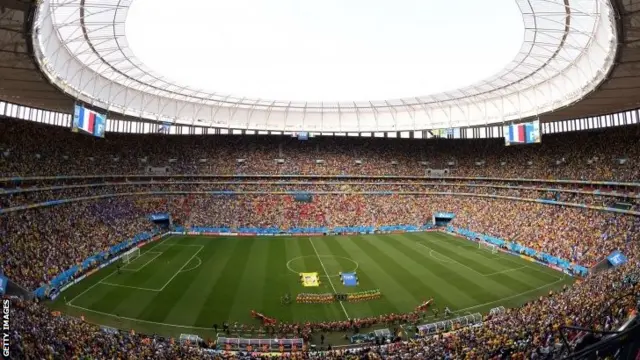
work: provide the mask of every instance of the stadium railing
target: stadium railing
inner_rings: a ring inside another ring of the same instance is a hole
[[[128,192],[90,196],[56,200],[5,208],[0,208],[0,214],[21,211],[35,208],[60,205],[75,202],[121,197],[153,195],[161,196],[178,195],[223,195],[229,195],[227,191],[223,192],[217,191],[142,191],[138,192]],[[517,201],[541,203],[552,205],[590,209],[631,215],[640,216],[640,211],[625,210],[613,207],[595,206],[584,204],[545,200],[546,199],[534,199],[509,196],[469,193],[437,192],[428,191],[422,192],[412,192],[398,191],[392,193],[396,195],[413,196],[455,196],[510,200]],[[260,191],[237,191],[232,194],[237,196],[242,195],[289,195],[288,192]],[[335,195],[369,195],[377,193],[374,192],[332,191],[326,191],[322,192],[314,192],[314,194]],[[345,232],[352,232],[348,227]]]
[[[462,316],[448,320],[441,321],[422,325],[419,325],[415,328],[419,331],[416,333],[416,337],[420,337],[426,335],[431,335],[443,332],[447,332],[453,330],[463,327],[478,325],[483,322],[483,316],[479,313],[475,313],[468,315]]]
[[[611,187],[611,186],[631,188],[640,188],[640,183],[632,182],[598,181],[571,179],[538,179],[516,178],[480,177],[458,177],[454,176],[446,177],[414,176],[407,176],[385,175],[381,176],[367,175],[298,175],[290,174],[268,175],[250,175],[236,174],[232,175],[216,174],[167,174],[163,175],[141,174],[103,174],[101,175],[87,175],[33,176],[23,177],[17,176],[0,178],[0,182],[6,183],[11,182],[42,181],[50,181],[55,180],[60,181],[86,179],[120,179],[125,180],[135,178],[147,179],[160,178],[196,178],[243,179],[334,179],[346,180],[348,179],[361,180],[391,179],[406,180],[432,180],[445,181],[454,180],[477,181],[496,181],[512,183],[542,183],[575,185],[585,185],[590,186],[595,185]]]
[[[23,187],[4,189],[0,190],[0,195],[7,195],[23,193],[93,188],[123,186],[166,185],[210,185],[231,186],[240,184],[247,185],[257,185],[265,187],[272,186],[297,185],[297,186],[320,185],[344,185],[346,182],[334,181],[312,181],[308,182],[290,181],[245,181],[241,182],[233,181],[157,181],[152,178],[152,181],[107,182],[84,184],[65,184],[61,185],[21,188]],[[445,183],[439,182],[386,182],[367,182],[347,183],[357,185],[396,186],[410,185],[452,187],[491,188],[521,190],[533,190],[543,192],[566,193],[601,196],[628,198],[640,198],[639,196],[632,192],[625,191],[621,192],[616,190],[608,191],[594,190],[590,191],[560,188],[504,185],[463,182],[456,183],[454,182]],[[22,180],[14,180],[6,183],[22,183]],[[170,178],[170,176],[159,176],[158,179],[163,179]],[[199,176],[195,175],[190,178],[199,178]]]
[[[218,337],[217,342],[217,350],[234,351],[243,351],[282,352],[294,352],[304,350],[304,340],[300,338],[280,339],[260,339],[240,338]]]
[[[625,328],[619,332],[606,336],[601,340],[584,346],[580,345],[570,354],[563,359],[579,360],[577,359],[605,359],[628,360],[637,360],[640,355],[640,320],[637,315],[630,324],[626,324]]]

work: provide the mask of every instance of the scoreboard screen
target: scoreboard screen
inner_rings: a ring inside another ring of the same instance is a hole
[[[541,143],[540,124],[538,120],[537,120],[532,122],[519,124],[513,124],[503,127],[504,134],[505,140],[505,145],[511,145]]]
[[[72,124],[72,131],[87,134],[98,137],[104,137],[106,126],[107,118],[105,114],[101,114],[86,108],[82,105],[76,104],[74,108],[74,114]]]

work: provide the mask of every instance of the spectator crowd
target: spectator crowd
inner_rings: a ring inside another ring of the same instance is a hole
[[[443,211],[455,213],[455,226],[513,241],[590,268],[618,249],[628,256],[630,262],[616,269],[592,274],[571,287],[487,319],[482,326],[459,329],[452,333],[348,351],[305,352],[300,359],[357,359],[492,358],[537,359],[557,355],[562,349],[561,328],[568,325],[608,331],[620,325],[638,305],[638,297],[621,295],[640,292],[639,284],[623,280],[635,276],[640,265],[638,249],[639,217],[619,213],[489,197],[498,196],[553,200],[601,206],[620,202],[616,196],[580,193],[594,189],[568,184],[553,187],[573,192],[557,192],[540,185],[498,180],[389,179],[290,179],[285,175],[318,175],[423,176],[426,168],[447,169],[450,175],[465,177],[640,181],[638,128],[545,136],[542,144],[523,147],[504,147],[502,140],[443,140],[425,141],[402,139],[320,138],[305,142],[285,137],[189,136],[130,135],[108,134],[107,140],[83,137],[58,128],[5,120],[0,123],[0,178],[13,178],[0,181],[0,209],[54,200],[120,193],[153,192],[157,194],[110,197],[0,214],[0,268],[3,274],[29,290],[39,287],[64,270],[135,235],[154,228],[147,218],[150,213],[169,212],[180,225],[239,228],[323,228],[395,225],[420,225],[430,222],[433,213]],[[124,332],[110,333],[84,321],[53,312],[34,302],[12,298],[12,340],[14,356],[25,359],[78,358],[181,359],[256,358],[252,355],[213,354],[204,349],[157,337]],[[415,313],[344,322],[316,324],[287,324],[271,332],[296,333],[307,338],[335,328],[345,331],[378,323],[418,322]],[[15,177],[74,175],[132,175],[153,174],[153,167],[169,167],[169,173],[195,176],[177,179],[119,178],[20,180]],[[278,175],[282,178],[202,180],[195,175],[236,175],[240,174]],[[628,186],[616,187],[632,210],[637,209],[635,188]],[[312,195],[310,201],[297,201],[293,195],[270,193],[295,191],[326,192]],[[569,332],[568,338],[577,339],[581,334]],[[212,196],[211,191],[229,192]]]
[[[393,343],[375,346],[365,345],[353,350],[306,352],[295,355],[283,354],[282,358],[313,359],[521,359],[545,359],[556,358],[565,353],[563,337],[568,339],[570,347],[584,335],[574,330],[564,330],[565,325],[603,331],[616,329],[638,310],[638,296],[640,284],[625,280],[632,276],[638,278],[639,263],[637,249],[633,248],[632,261],[616,269],[595,274],[558,293],[553,293],[501,314],[487,317],[481,326],[461,328],[453,332],[409,340],[395,339]],[[215,343],[204,344],[204,348],[178,343],[174,340],[122,331],[116,333],[105,331],[80,319],[53,312],[36,303],[13,298],[11,340],[13,357],[24,359],[64,359],[68,358],[143,359],[262,359],[264,355],[244,353],[209,352],[207,347],[215,347]],[[300,324],[291,326],[300,333],[308,332],[316,334],[327,329]],[[340,322],[346,331],[353,329],[353,323]]]
[[[11,212],[0,217],[0,247],[3,251],[2,268],[11,279],[30,289],[37,288],[59,273],[91,256],[153,227],[148,218],[148,214],[162,212],[172,213],[175,223],[194,226],[237,229],[246,228],[277,228],[283,231],[294,228],[380,227],[387,225],[421,225],[431,222],[433,213],[441,211],[451,212],[457,215],[452,225],[511,241],[590,268],[614,250],[625,251],[637,237],[640,221],[638,217],[609,212],[532,202],[448,194],[436,195],[372,195],[343,193],[335,194],[313,195],[310,202],[299,202],[291,195],[258,194],[236,195],[192,195],[115,197]]]
[[[341,137],[318,137],[305,142],[286,136],[238,136],[230,135],[210,136],[109,134],[104,140],[75,134],[64,128],[41,125],[22,121],[2,120],[0,124],[0,177],[70,175],[145,174],[150,172],[149,167],[168,168],[172,174],[337,175],[381,175],[424,176],[427,169],[448,169],[449,175],[474,177],[479,176],[507,178],[600,180],[633,182],[640,180],[640,150],[636,144],[640,129],[636,126],[615,128],[606,130],[545,135],[541,144],[504,147],[504,139],[479,139],[435,140]]]

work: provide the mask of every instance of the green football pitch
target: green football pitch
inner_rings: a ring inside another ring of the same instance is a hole
[[[571,278],[553,270],[521,258],[480,248],[478,244],[443,233],[428,232],[382,235],[307,237],[235,237],[169,236],[141,248],[141,255],[127,264],[119,262],[103,269],[64,292],[51,306],[56,309],[101,325],[177,337],[181,334],[195,334],[207,338],[216,338],[212,326],[224,322],[260,325],[250,314],[252,309],[283,322],[330,321],[412,311],[425,300],[432,298],[440,310],[447,306],[458,315],[487,312],[492,308],[517,306],[572,282]],[[343,293],[380,288],[383,298],[359,303],[338,302],[330,304],[281,304],[281,297],[288,293],[293,297],[302,292]],[[321,277],[321,285],[315,288],[303,287],[299,280],[299,272],[318,272]],[[346,287],[340,281],[338,273],[355,271],[359,279],[358,287]],[[116,264],[122,265],[121,272],[117,271]],[[426,323],[436,321],[427,317]]]

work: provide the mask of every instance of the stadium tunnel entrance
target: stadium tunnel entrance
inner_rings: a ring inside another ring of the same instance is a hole
[[[437,212],[433,214],[433,218],[432,220],[434,225],[438,227],[444,227],[448,226],[451,221],[455,218],[455,214],[454,213],[444,212]]]
[[[153,214],[149,215],[149,220],[161,228],[166,230],[171,229],[172,223],[172,219],[170,214],[166,213],[155,213],[157,214]]]

